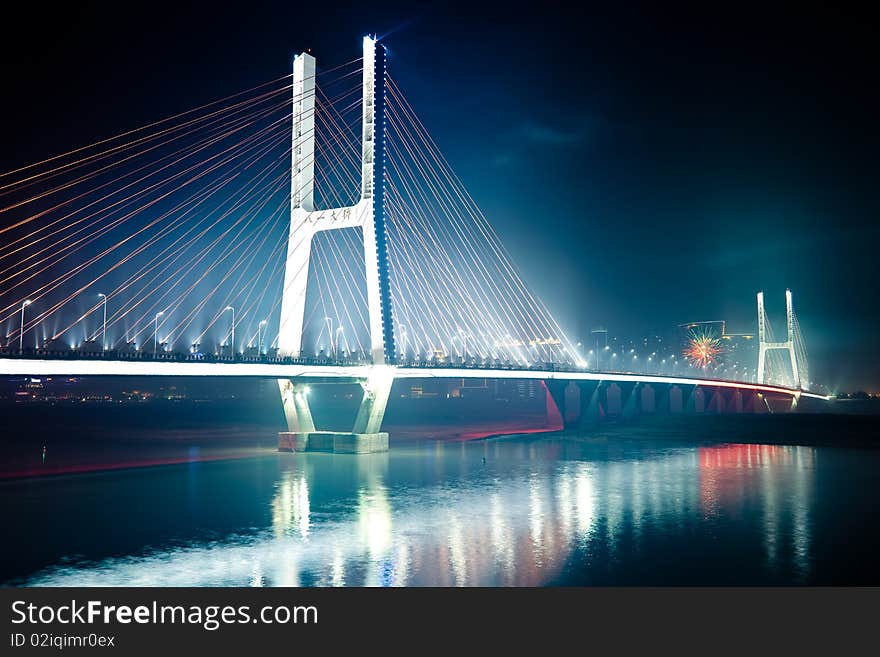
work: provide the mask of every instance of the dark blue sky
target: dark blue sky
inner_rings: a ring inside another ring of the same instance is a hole
[[[769,312],[781,331],[785,288],[790,286],[808,343],[813,378],[835,387],[880,389],[877,265],[877,156],[876,39],[867,17],[830,11],[767,9],[761,5],[710,12],[705,6],[586,8],[576,14],[555,3],[451,4],[364,3],[368,10],[336,3],[251,3],[231,7],[151,3],[135,9],[96,5],[3,16],[8,38],[3,45],[4,101],[2,171],[170,115],[287,73],[292,54],[310,47],[325,68],[359,57],[360,36],[371,31],[384,35],[391,54],[390,70],[532,284],[565,326],[581,333],[600,323],[615,333],[636,335],[692,320],[727,319],[730,331],[754,331],[754,292],[765,289]]]

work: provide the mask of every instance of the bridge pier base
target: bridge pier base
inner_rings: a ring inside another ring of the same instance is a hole
[[[320,452],[356,454],[382,452],[389,451],[389,434],[385,432],[365,433],[322,431],[311,432],[279,432],[278,450],[282,452]]]

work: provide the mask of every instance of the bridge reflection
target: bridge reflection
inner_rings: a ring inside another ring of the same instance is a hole
[[[267,529],[206,543],[155,551],[143,556],[46,571],[32,583],[48,585],[246,585],[263,586],[539,585],[565,580],[567,571],[595,559],[630,558],[651,549],[658,527],[685,540],[691,523],[710,524],[723,534],[731,523],[746,523],[742,531],[755,533],[769,569],[790,561],[795,571],[806,578],[810,565],[811,527],[809,517],[816,454],[814,448],[738,445],[692,448],[651,448],[634,459],[630,448],[621,445],[600,447],[601,459],[581,458],[572,444],[531,442],[512,445],[489,441],[480,446],[437,443],[428,454],[397,456],[374,454],[355,459],[336,459],[319,454],[289,456],[270,499],[271,524]],[[389,472],[391,458],[399,458],[393,477]]]

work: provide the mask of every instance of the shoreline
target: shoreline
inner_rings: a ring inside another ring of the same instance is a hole
[[[880,445],[880,417],[868,415],[824,414],[792,414],[767,415],[705,415],[643,416],[601,423],[589,428],[549,430],[538,435],[517,433],[488,435],[480,440],[499,440],[515,438],[542,438],[587,443],[601,443],[613,441],[666,441],[691,445],[728,443],[879,449]]]

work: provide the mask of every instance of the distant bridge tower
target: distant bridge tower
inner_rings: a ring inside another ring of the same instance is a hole
[[[757,380],[758,384],[764,384],[766,377],[766,355],[769,350],[787,350],[789,354],[793,380],[792,385],[796,388],[801,388],[801,381],[795,347],[795,320],[793,310],[791,291],[787,288],[785,293],[786,301],[786,311],[787,339],[782,342],[774,342],[765,311],[763,291],[757,294],[757,306],[759,346]]]
[[[298,357],[301,353],[310,256],[313,237],[320,231],[360,227],[363,235],[372,362],[377,365],[395,363],[395,356],[385,223],[384,173],[385,167],[385,49],[374,37],[363,37],[362,162],[361,198],[355,205],[341,208],[318,209],[314,207],[315,101],[316,59],[305,52],[296,56],[293,65],[293,103],[291,217],[278,340],[278,355]]]

